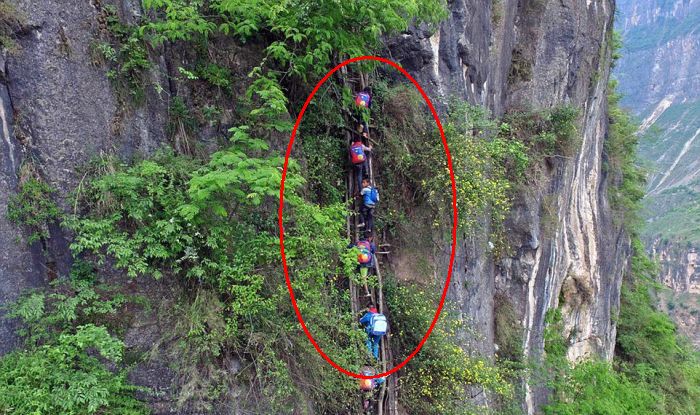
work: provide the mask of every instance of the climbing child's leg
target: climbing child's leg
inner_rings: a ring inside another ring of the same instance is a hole
[[[370,335],[372,336],[372,342],[373,348],[372,352],[375,359],[379,360],[379,347],[381,339],[381,336]]]
[[[364,226],[368,226],[368,222],[367,221],[369,217],[368,210],[370,209],[362,203],[360,207],[360,209],[361,221],[366,225]],[[365,229],[370,229],[366,227]]]
[[[359,194],[362,189],[362,180],[364,172],[364,163],[360,163],[362,164],[355,164],[354,166],[355,178],[355,188],[353,189],[355,194]]]
[[[368,333],[368,335],[365,342],[366,342],[366,346],[370,354],[373,354],[373,337],[372,335]]]
[[[367,296],[371,296],[368,287],[368,278],[369,268],[367,267],[361,266],[360,269],[360,273],[362,282],[365,289],[366,293]]]
[[[371,232],[375,229],[373,229],[374,219],[373,220],[374,212],[374,208],[372,208],[366,207],[366,211],[365,216],[366,214],[365,220],[366,228],[367,232]]]

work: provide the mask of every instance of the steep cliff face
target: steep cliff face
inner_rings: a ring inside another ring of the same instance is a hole
[[[696,268],[700,262],[700,258],[695,248],[689,247],[679,248],[676,244],[658,239],[652,244],[652,252],[654,257],[659,263],[661,267],[660,280],[675,293],[688,293],[700,294],[700,270]]]
[[[625,43],[623,54],[617,73],[623,91],[626,96],[625,103],[636,112],[647,117],[655,108],[662,112],[669,103],[678,104],[698,96],[698,69],[696,64],[698,56],[698,34],[693,32],[700,18],[700,3],[694,0],[663,1],[659,0],[622,0],[617,3],[620,17],[616,20],[616,26],[623,36]]]
[[[495,114],[526,109],[550,108],[568,103],[581,109],[580,141],[574,156],[548,160],[535,168],[542,170],[529,188],[519,191],[507,229],[513,252],[495,263],[490,260],[485,236],[465,237],[459,241],[450,295],[473,322],[480,335],[470,340],[472,345],[489,354],[494,352],[494,319],[504,298],[514,306],[523,332],[523,347],[527,356],[536,357],[542,354],[544,320],[547,310],[562,307],[569,343],[569,356],[573,361],[589,355],[612,359],[615,337],[615,325],[611,317],[617,313],[622,272],[629,254],[629,238],[613,223],[606,197],[607,179],[603,166],[607,119],[607,86],[611,28],[614,4],[608,1],[518,2],[457,1],[450,4],[450,19],[432,36],[420,30],[414,30],[392,45],[392,55],[414,72],[436,97],[459,95],[489,107]],[[542,391],[528,391],[528,407],[530,412],[545,399]]]
[[[611,359],[615,337],[614,315],[618,306],[621,278],[630,247],[627,237],[613,221],[606,197],[607,177],[603,169],[607,116],[607,88],[610,32],[614,10],[613,0],[523,0],[456,0],[449,3],[449,17],[434,34],[418,27],[387,43],[392,57],[403,64],[429,91],[434,101],[456,95],[486,106],[498,116],[510,111],[551,108],[567,104],[580,109],[579,139],[572,156],[547,158],[534,167],[527,187],[519,191],[505,229],[512,249],[495,262],[489,250],[488,232],[476,235],[460,235],[450,295],[476,333],[464,333],[465,345],[488,357],[497,352],[495,318],[507,308],[513,308],[526,356],[536,358],[542,354],[544,322],[548,309],[562,308],[569,344],[569,356],[573,361],[591,355]],[[0,88],[3,154],[0,181],[0,245],[6,247],[0,257],[0,304],[15,298],[23,287],[41,285],[47,278],[46,262],[51,262],[62,275],[71,263],[62,230],[52,228],[49,258],[15,240],[22,232],[4,218],[8,196],[16,189],[20,165],[33,159],[48,182],[59,189],[58,202],[67,210],[67,193],[81,181],[76,168],[101,152],[115,152],[126,157],[136,153],[148,153],[166,140],[167,96],[149,92],[146,104],[136,109],[123,107],[106,77],[105,68],[91,64],[90,46],[100,31],[101,1],[83,2],[66,5],[54,0],[41,2],[17,1],[18,8],[29,16],[26,33],[20,39],[22,52],[6,59]],[[152,71],[150,83],[171,87],[168,59],[161,57],[157,68]],[[546,400],[545,389],[527,390],[527,407],[531,413]],[[13,346],[10,325],[0,325],[0,354]],[[134,1],[116,2],[126,19],[141,13]],[[449,246],[441,246],[436,255],[437,270],[446,269]],[[137,326],[127,338],[141,332]]]
[[[25,287],[41,285],[42,273],[36,250],[30,250],[21,239],[22,232],[7,220],[7,212],[8,200],[16,188],[21,157],[21,151],[13,133],[13,110],[7,86],[4,82],[0,87],[0,118],[2,122],[2,129],[0,130],[2,154],[2,161],[0,173],[0,242],[3,247],[0,254],[0,303],[4,304],[16,298]],[[6,322],[0,325],[0,353],[5,353],[16,346],[16,339],[14,335],[14,325]],[[3,65],[3,79],[7,79],[7,66]]]

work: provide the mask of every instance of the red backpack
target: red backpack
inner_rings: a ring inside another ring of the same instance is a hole
[[[356,95],[355,100],[356,105],[360,107],[367,108],[368,108],[370,104],[371,98],[369,94],[365,92],[361,92]]]
[[[358,255],[358,262],[364,265],[369,263],[372,261],[371,244],[366,241],[359,241],[356,245],[360,252]]]
[[[372,391],[376,385],[376,379],[360,379],[360,390],[367,392]],[[361,369],[361,374],[365,376],[374,376],[376,373],[374,369],[370,367],[366,366]]]
[[[366,161],[366,156],[364,151],[362,142],[357,141],[353,143],[350,148],[350,152],[351,160],[353,164],[360,164]]]

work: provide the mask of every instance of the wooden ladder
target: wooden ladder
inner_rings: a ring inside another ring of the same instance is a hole
[[[377,415],[398,415],[398,407],[396,391],[396,376],[389,376],[381,386],[377,402]],[[374,256],[375,266],[375,272],[377,276],[377,287],[371,289],[372,299],[378,306],[378,311],[383,314],[386,310],[380,261],[376,252]],[[381,341],[380,360],[382,373],[387,372],[393,365],[393,358],[390,345],[391,332],[388,332]],[[351,310],[354,316],[358,315],[361,308],[359,287],[350,279],[349,285],[351,302]],[[357,215],[349,215],[346,224],[347,237],[353,241],[358,241],[358,224]],[[352,169],[347,176],[346,202],[353,197],[351,191],[355,186]],[[369,157],[369,171],[370,181],[374,185],[373,161],[374,153]],[[366,74],[359,73],[359,88],[364,89],[368,82]],[[346,136],[348,145],[352,138],[351,134],[348,130]],[[344,75],[348,74],[347,67],[343,67],[340,72]],[[368,141],[371,141],[370,128],[367,124]],[[358,202],[353,202],[353,210],[357,212]],[[345,79],[340,75],[341,84],[345,84]]]

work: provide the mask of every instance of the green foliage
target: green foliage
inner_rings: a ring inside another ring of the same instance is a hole
[[[199,67],[197,72],[200,78],[215,86],[224,90],[230,93],[232,85],[231,79],[232,75],[230,70],[228,69],[213,63],[208,63]]]
[[[343,110],[351,105],[351,94],[348,88],[341,88],[335,79],[330,79],[324,85],[324,89],[316,94],[304,116],[297,138],[297,145],[301,145],[301,152],[304,157],[304,175],[307,180],[309,189],[312,193],[311,199],[322,205],[344,202],[345,195],[347,172],[351,167],[348,162],[347,133],[348,128],[354,130],[355,125],[347,125]]]
[[[108,64],[109,70],[106,74],[114,84],[118,93],[122,94],[121,98],[125,101],[127,96],[137,104],[141,103],[145,97],[145,89],[148,83],[146,74],[154,66],[149,59],[147,47],[142,35],[138,31],[136,27],[122,23],[114,6],[104,5],[102,10],[109,35],[109,39],[94,45],[95,52],[102,55],[102,60]]]
[[[461,228],[468,229],[475,227],[477,218],[488,213],[496,226],[502,223],[509,209],[512,184],[522,177],[529,161],[525,146],[521,142],[498,136],[497,125],[483,108],[469,105],[465,102],[453,101],[442,123],[451,154],[457,189],[457,204]],[[415,118],[413,114],[422,114],[417,95],[402,87],[387,91],[383,105],[387,120],[380,120],[380,125],[384,125],[383,133],[385,142],[379,151],[383,161],[384,174],[389,174],[393,181],[410,184],[419,191],[418,196],[436,212],[434,226],[439,225],[439,218],[451,217],[451,187],[444,149],[438,132],[430,118]],[[387,194],[396,194],[400,199],[403,192],[398,185]]]
[[[553,402],[544,407],[544,414],[569,415],[583,415],[606,414],[610,415],[639,414],[656,414],[661,413],[657,405],[658,396],[652,393],[642,384],[633,382],[624,375],[616,372],[610,364],[604,362],[586,361],[571,369],[564,383],[554,385],[555,392]]]
[[[610,41],[612,50],[612,54],[611,58],[612,60],[611,64],[611,68],[614,68],[616,63],[622,56],[620,52],[623,46],[623,41],[621,33],[617,31],[612,31],[612,33]]]
[[[152,44],[159,45],[166,41],[175,41],[182,40],[187,41],[200,36],[205,38],[216,30],[216,24],[205,17],[208,11],[203,0],[143,0],[142,3],[145,10],[154,12],[151,18],[139,28],[140,35],[146,35]]]
[[[10,307],[8,318],[19,318],[23,324],[17,333],[24,337],[28,345],[37,345],[50,341],[63,332],[68,332],[77,325],[94,324],[106,325],[116,331],[122,328],[124,317],[121,313],[125,305],[130,301],[143,302],[138,298],[130,298],[120,293],[116,292],[116,288],[103,284],[97,284],[89,279],[82,279],[75,275],[79,268],[89,266],[80,264],[74,268],[74,276],[68,280],[57,280],[49,292],[34,291],[26,294]]]
[[[548,386],[552,391],[550,403],[543,408],[545,414],[630,414],[657,414],[656,397],[643,383],[630,380],[622,373],[617,373],[609,363],[592,360],[586,360],[575,365],[567,360],[566,354],[568,345],[563,334],[564,330],[561,311],[557,309],[550,309],[545,316],[544,342],[546,357],[543,365],[539,370],[539,376],[544,375]]]
[[[526,144],[532,154],[547,157],[561,156],[570,157],[574,155],[580,142],[577,133],[577,122],[579,115],[579,110],[572,106],[562,106],[547,110],[520,112],[514,112],[506,115],[505,124],[501,126],[501,135],[512,139],[516,139]]]
[[[298,1],[250,0],[241,1],[221,0],[217,7],[227,21],[219,27],[222,31],[246,40],[259,33],[270,32],[274,39],[266,49],[268,59],[274,60],[279,68],[284,68],[284,72],[306,80],[324,73],[334,57],[353,57],[372,53],[379,47],[381,36],[399,32],[406,29],[411,21],[434,23],[444,16],[443,6],[440,2],[424,0],[385,0],[369,2],[354,0],[339,3],[334,1]]]
[[[463,322],[453,316],[446,310],[419,354],[412,359],[399,380],[401,391],[398,397],[405,407],[422,414],[458,414],[471,413],[464,400],[470,387],[479,387],[506,398],[512,397],[512,389],[499,370],[483,360],[472,356],[456,345],[456,333],[465,329]],[[424,287],[399,285],[390,282],[385,285],[385,291],[389,300],[389,315],[392,325],[392,345],[395,349],[395,356],[412,351],[429,327],[437,305],[437,291]]]
[[[4,49],[12,53],[17,53],[19,50],[19,46],[15,39],[16,33],[20,31],[25,23],[25,17],[18,11],[14,5],[8,2],[2,2],[0,5],[0,48]]]
[[[609,105],[609,133],[604,147],[608,170],[611,174],[611,184],[608,193],[609,200],[618,220],[624,223],[626,229],[631,230],[639,228],[639,212],[641,205],[641,200],[645,193],[646,172],[639,167],[637,156],[637,148],[639,140],[637,133],[637,126],[633,121],[631,115],[620,107],[621,95],[616,92],[617,81],[611,81],[609,85],[608,101]]]
[[[78,260],[73,267],[70,278],[65,280],[56,280],[49,290],[28,292],[8,307],[7,317],[19,319],[22,324],[17,333],[25,339],[24,350],[13,352],[0,358],[0,414],[32,413],[90,414],[95,413],[126,414],[148,414],[146,407],[132,396],[139,389],[127,383],[127,370],[123,370],[124,343],[108,333],[108,328],[117,331],[129,322],[124,313],[127,302],[143,303],[141,298],[130,298],[117,292],[116,288],[94,282],[95,275],[91,265]]]
[[[233,36],[244,42],[253,38],[266,37],[265,58],[249,75],[252,81],[246,97],[253,102],[254,108],[247,123],[266,129],[285,131],[291,130],[291,123],[282,119],[287,112],[287,99],[284,94],[280,79],[288,77],[305,81],[323,74],[334,60],[340,57],[372,54],[380,45],[380,37],[405,30],[410,22],[436,23],[445,13],[442,3],[430,0],[386,0],[369,2],[354,0],[340,4],[334,1],[294,1],[258,0],[205,2],[201,0],[145,0],[144,6],[153,16],[139,27],[138,36],[147,38],[155,45],[168,41],[206,41],[211,35],[218,34]],[[220,71],[204,71],[204,79],[219,87],[228,82]]]
[[[93,251],[103,258],[106,253],[115,259],[115,265],[126,270],[129,276],[145,274],[160,278],[164,270],[200,282],[241,297],[254,296],[261,286],[261,276],[253,271],[259,262],[269,259],[276,239],[272,234],[258,232],[255,208],[266,198],[273,198],[279,196],[280,168],[283,160],[279,157],[267,158],[249,157],[242,149],[247,147],[264,146],[262,142],[245,138],[245,132],[234,136],[236,143],[232,148],[214,154],[209,164],[201,165],[197,161],[165,153],[114,174],[99,178],[87,185],[84,193],[89,207],[104,206],[104,210],[70,223],[78,235],[73,243],[74,252]],[[291,191],[301,182],[292,176],[286,183]]]
[[[246,374],[255,377],[254,390],[270,404],[270,412],[285,411],[302,405],[298,383],[321,382],[333,387],[312,392],[319,402],[328,402],[328,413],[335,413],[354,404],[350,391],[355,386],[320,359],[310,344],[300,333],[279,270],[278,231],[272,208],[279,195],[282,157],[255,156],[267,151],[265,143],[250,136],[245,128],[233,129],[232,147],[214,154],[208,163],[166,153],[87,181],[81,202],[85,211],[82,218],[73,218],[69,224],[76,232],[73,248],[75,252],[91,252],[101,259],[112,258],[116,267],[124,269],[131,277],[142,274],[160,278],[165,275],[202,290],[182,307],[182,320],[176,324],[174,356],[187,355],[178,368],[183,378],[181,401],[215,399],[225,372],[217,366],[221,355],[232,352],[256,364]],[[348,266],[340,260],[348,242],[341,237],[345,211],[342,205],[317,206],[304,201],[299,194],[303,183],[297,163],[292,160],[286,184],[285,245],[288,263],[299,305],[308,325],[326,352],[346,368],[356,366],[361,360],[363,334],[349,314],[349,298],[340,283]],[[207,376],[189,376],[201,367],[211,367]],[[304,362],[303,367],[290,359],[292,355]],[[290,343],[296,352],[289,355]]]
[[[615,367],[603,362],[585,361],[573,367],[567,360],[558,357],[566,350],[564,340],[556,335],[558,328],[553,329],[559,320],[555,317],[547,320],[551,325],[545,331],[545,348],[548,352],[547,365],[550,376],[550,385],[554,392],[551,404],[544,409],[546,414],[656,414],[660,413],[679,414],[697,413],[700,408],[700,361],[698,355],[686,341],[678,337],[675,326],[667,315],[655,308],[655,300],[651,293],[655,285],[654,280],[658,272],[656,265],[646,257],[641,243],[636,237],[633,241],[633,254],[629,272],[623,285],[616,346]]]
[[[563,329],[562,315],[560,309],[551,309],[547,311],[545,318],[544,343],[544,349],[549,359],[561,358],[565,357],[567,349],[566,341],[562,335]]]
[[[125,371],[115,373],[107,368],[107,364],[119,364],[123,358],[123,343],[109,335],[105,328],[92,325],[82,325],[71,331],[62,333],[55,341],[24,351],[13,352],[0,358],[0,414],[37,414],[41,413],[82,414],[108,413],[113,414],[143,414],[148,413],[144,405],[132,397],[136,388],[127,383]]]
[[[498,224],[502,223],[510,207],[511,186],[523,173],[528,164],[528,157],[522,144],[516,141],[501,139],[492,135],[496,125],[488,116],[483,108],[470,106],[466,104],[459,104],[451,108],[444,126],[445,133],[451,153],[457,186],[458,209],[460,210],[460,226],[474,226],[476,218],[482,213],[490,212],[493,223]],[[446,207],[446,197],[450,197],[444,190],[449,178],[440,157],[445,157],[438,146],[434,150],[426,153],[427,159],[421,163],[425,166],[432,166],[433,175],[427,176],[424,189],[434,205]]]
[[[647,257],[640,241],[636,238],[633,242],[633,254],[629,273],[623,286],[621,301],[616,350],[622,372],[630,378],[643,383],[657,396],[658,413],[697,413],[700,409],[700,359],[697,353],[687,341],[678,336],[675,326],[668,315],[655,309],[656,300],[652,294],[658,269],[654,263]]]
[[[8,210],[7,217],[13,222],[24,227],[28,231],[27,243],[32,243],[41,240],[45,240],[50,237],[49,232],[48,225],[57,221],[61,215],[61,211],[52,200],[51,195],[56,191],[36,175],[31,175],[23,179],[20,183],[18,194],[12,196],[8,202]]]

